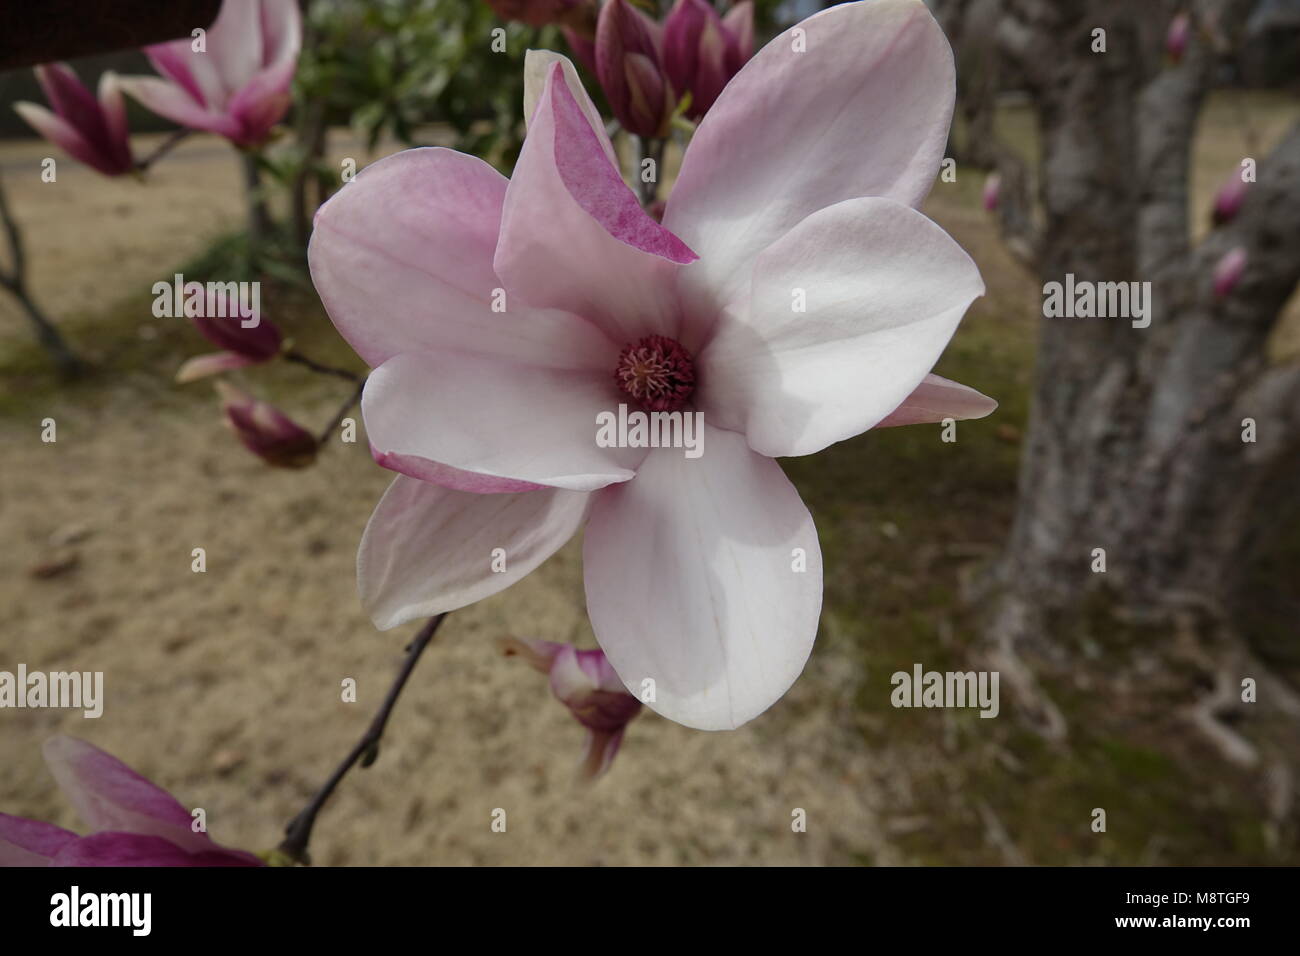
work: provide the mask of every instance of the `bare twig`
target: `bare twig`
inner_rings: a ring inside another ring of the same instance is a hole
[[[406,648],[406,657],[380,708],[366,731],[306,806],[286,827],[286,836],[277,850],[296,863],[310,864],[307,848],[317,816],[346,774],[359,762],[362,768],[370,766],[378,757],[380,743],[388,721],[400,695],[423,652],[432,640],[448,613],[442,613],[430,619]]]

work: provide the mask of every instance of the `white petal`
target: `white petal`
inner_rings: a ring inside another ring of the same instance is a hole
[[[599,447],[599,413],[618,410],[612,358],[607,369],[592,372],[549,369],[509,364],[448,352],[433,354],[396,355],[370,375],[363,395],[362,410],[369,439],[380,454],[412,455],[468,472],[585,492],[631,478],[645,454],[644,449]]]
[[[358,554],[358,583],[363,605],[379,629],[386,630],[411,620],[457,609],[491,596],[526,576],[569,540],[583,522],[589,495],[553,489],[511,494],[477,494],[455,491],[399,474],[380,501],[365,530]],[[505,551],[504,571],[493,571],[494,551],[497,547]]]
[[[646,704],[661,714],[687,726],[709,730],[735,728],[761,713],[784,694],[805,666],[816,633],[822,598],[821,554],[813,519],[776,462],[753,453],[738,434],[706,426],[702,456],[688,460],[680,449],[655,449],[632,481],[597,493],[585,535],[584,562],[588,611],[598,641],[629,691],[643,700],[644,680],[654,680],[655,700]]]
[[[910,207],[886,199],[860,198],[837,204],[810,216],[757,257],[749,304],[727,312],[700,358],[701,406],[713,424],[744,431],[754,450],[772,457],[809,454],[873,427],[901,405],[916,389],[942,353],[969,304],[985,290],[976,265],[942,229]]]
[[[730,82],[703,120],[686,153],[664,216],[664,224],[700,255],[700,262],[682,271],[683,288],[694,314],[716,312],[746,286],[755,255],[811,213],[844,199],[878,195],[916,206],[928,192],[938,173],[952,115],[955,85],[952,52],[943,32],[920,0],[875,0],[834,6],[798,23],[802,38],[790,30],[772,39]]]

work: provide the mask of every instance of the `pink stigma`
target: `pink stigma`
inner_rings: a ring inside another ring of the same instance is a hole
[[[620,389],[648,411],[673,411],[682,407],[693,393],[695,386],[695,371],[692,357],[676,340],[660,335],[651,335],[626,348],[621,352],[615,372],[615,379]]]

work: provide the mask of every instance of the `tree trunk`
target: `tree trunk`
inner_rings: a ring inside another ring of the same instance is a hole
[[[1216,686],[1211,717],[1240,700],[1223,688],[1262,671],[1231,622],[1244,595],[1249,553],[1278,522],[1280,488],[1300,474],[1300,367],[1268,365],[1266,341],[1300,274],[1300,125],[1264,160],[1240,215],[1193,249],[1188,233],[1188,170],[1197,117],[1216,63],[1215,30],[1244,21],[1234,0],[1198,4],[1192,42],[1178,66],[1163,63],[1161,44],[1174,4],[1006,0],[1000,38],[1030,81],[1043,142],[1038,195],[1045,221],[1033,249],[1038,275],[1047,282],[1150,282],[1150,326],[1136,329],[1128,318],[1043,318],[1032,413],[1021,466],[1016,514],[1008,546],[985,579],[982,596],[994,658],[1043,732],[1060,738],[1068,729],[1042,682],[1076,678],[1111,689],[1132,683],[1133,667],[1157,661],[1166,680],[1179,680],[1179,660],[1195,658],[1189,683]],[[1217,299],[1210,276],[1221,257],[1236,246],[1247,250],[1247,269],[1231,294]],[[1118,666],[1115,657],[1095,654],[1097,642],[1127,627],[1143,627],[1140,651]],[[1229,757],[1251,764],[1256,748],[1220,724],[1208,730]],[[1274,696],[1292,716],[1300,712],[1289,689],[1278,683]],[[1092,52],[1096,27],[1106,29],[1106,53]],[[1170,690],[1193,702],[1201,690],[1194,686]],[[1242,440],[1246,418],[1255,421],[1255,442]]]

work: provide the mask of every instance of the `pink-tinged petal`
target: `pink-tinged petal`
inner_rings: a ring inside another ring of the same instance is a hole
[[[594,780],[607,772],[620,747],[626,728],[621,728],[613,732],[588,730],[579,769],[581,776],[588,780]]]
[[[225,351],[197,356],[185,361],[175,374],[175,381],[179,384],[186,384],[205,377],[257,364],[258,360],[229,351]]]
[[[266,865],[261,859],[247,852],[222,849],[211,843],[206,849],[190,852],[161,837],[122,832],[102,832],[68,842],[55,856],[49,865],[65,867],[253,867]]]
[[[530,123],[546,86],[547,80],[554,65],[559,62],[570,91],[614,169],[619,168],[619,161],[606,131],[602,117],[586,93],[575,67],[569,59],[552,51],[531,49],[526,52],[524,71],[525,86],[524,103],[524,114],[526,123]]]
[[[296,0],[262,0],[261,23],[262,57],[260,69],[240,86],[228,104],[228,110],[243,126],[242,140],[248,145],[262,142],[275,124],[284,117],[292,103],[290,89],[297,66],[302,34],[301,19]]]
[[[146,53],[151,65],[164,77],[170,80],[188,94],[201,108],[209,105],[208,94],[199,84],[191,70],[191,62],[192,53],[190,40],[178,40],[147,47]],[[219,88],[214,88],[211,92],[215,101],[214,106],[221,106],[223,93]],[[209,75],[215,85],[215,75],[209,69]]]
[[[48,767],[66,798],[83,821],[94,831],[117,831],[161,837],[185,849],[197,852],[211,849],[213,845],[206,834],[192,832],[192,815],[173,797],[107,753],[82,740],[65,736],[55,736],[45,742],[43,753]]]
[[[609,159],[568,85],[561,64],[554,64],[549,75],[506,194],[494,266],[509,293],[530,305],[570,311],[600,325],[620,346],[655,332],[672,335],[679,316],[672,285],[677,264],[694,260],[694,253],[645,213]]]
[[[985,290],[974,262],[941,228],[911,208],[887,199],[861,198],[844,201],[810,216],[757,257],[749,302],[736,303],[718,324],[715,336],[700,357],[700,380],[709,382],[701,406],[711,423],[744,432],[752,448],[771,457],[809,454],[875,426],[909,397],[937,361],[970,303]]]
[[[364,168],[318,211],[309,247],[309,261],[314,284],[337,329],[372,368],[403,352],[457,350],[558,367],[613,366],[608,352],[613,346],[595,326],[569,313],[530,310],[521,299],[508,294],[492,268],[507,181],[481,159],[441,148],[405,150]]]
[[[112,154],[117,165],[124,169],[128,169],[134,165],[130,148],[125,101],[118,75],[112,71],[106,71],[101,75],[97,95],[100,104]]]
[[[455,491],[399,475],[380,501],[365,530],[358,554],[358,584],[363,606],[379,629],[386,630],[409,621],[460,608],[491,596],[526,576],[572,537],[585,517],[589,495],[552,489],[514,494],[477,494]],[[504,549],[504,562],[498,562],[496,549]]]
[[[287,61],[296,61],[300,51],[302,39],[302,18],[297,0],[263,0],[261,10],[262,60],[264,67]]]
[[[930,373],[904,402],[875,426],[879,428],[939,422],[945,419],[964,420],[983,418],[992,413],[999,405],[995,400],[969,387]]]
[[[47,866],[51,858],[69,842],[78,839],[77,834],[48,823],[0,813],[0,867]]]
[[[664,224],[700,254],[700,264],[682,272],[683,292],[691,312],[706,322],[747,286],[754,257],[808,215],[836,202],[860,196],[881,196],[914,206],[927,194],[937,174],[947,139],[954,99],[953,55],[941,30],[920,0],[874,0],[835,6],[800,22],[806,52],[796,52],[793,32],[779,34],[742,68],[706,115],[687,150],[664,216]]]
[[[91,92],[82,83],[70,66],[65,63],[52,63],[36,67],[34,71],[38,81],[52,109],[77,129],[81,131],[97,146],[102,145],[91,132],[102,128],[102,117],[100,105]]]
[[[123,91],[156,114],[188,128],[211,132],[233,139],[239,136],[242,128],[235,119],[223,113],[211,111],[198,104],[184,89],[170,82],[154,77],[121,77],[119,82]]]
[[[617,410],[618,403],[611,362],[606,370],[589,372],[503,364],[498,361],[449,352],[396,355],[369,375],[361,402],[369,440],[382,454],[413,455],[492,478],[504,478],[585,492],[631,478],[645,453],[644,449],[598,447],[598,413]]]
[[[545,489],[545,485],[511,479],[492,477],[458,469],[414,455],[384,453],[371,444],[371,454],[376,463],[387,469],[425,482],[429,482],[449,489],[479,494],[514,493]]]
[[[216,19],[206,30],[206,52],[194,56],[205,56],[211,61],[222,88],[229,96],[249,82],[262,67],[262,32],[261,21],[263,0],[224,0]]]
[[[75,159],[93,168],[99,168],[101,157],[98,151],[84,138],[80,132],[64,119],[42,106],[24,101],[14,103],[14,108],[21,118],[41,136],[62,149]]]
[[[595,494],[584,542],[585,587],[589,614],[598,641],[630,693],[640,698],[646,680],[654,680],[655,699],[646,704],[662,715],[690,727],[709,730],[736,728],[762,712],[783,695],[805,666],[816,633],[822,594],[821,552],[811,516],[777,463],[750,450],[741,436],[705,424],[702,456],[687,460],[679,449],[657,449],[646,459],[634,480]]]
[[[733,74],[737,71],[753,56],[755,44],[754,7],[751,0],[740,0],[721,19],[728,35],[731,60],[729,65]]]

